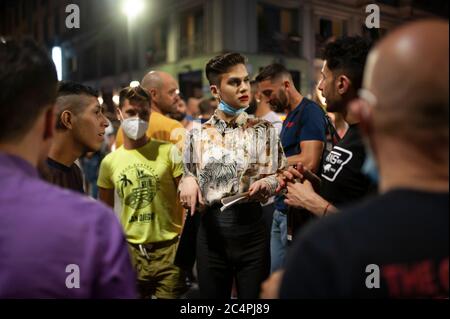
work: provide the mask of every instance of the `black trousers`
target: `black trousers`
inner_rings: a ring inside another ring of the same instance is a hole
[[[260,203],[247,203],[233,206],[221,213],[219,207],[210,207],[202,216],[197,236],[197,265],[200,294],[202,298],[229,299],[231,295],[231,291],[234,277],[236,282],[238,298],[243,299],[259,298],[261,283],[268,277],[270,270],[270,240],[266,228]]]

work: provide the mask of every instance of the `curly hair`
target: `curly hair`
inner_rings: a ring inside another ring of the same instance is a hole
[[[323,59],[327,62],[327,66],[330,71],[332,71],[335,77],[338,73],[343,73],[350,79],[355,90],[358,90],[361,86],[365,62],[370,49],[371,44],[365,39],[358,36],[352,37],[342,37],[333,42],[327,44],[323,53]]]

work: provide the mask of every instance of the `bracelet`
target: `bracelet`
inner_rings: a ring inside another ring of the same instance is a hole
[[[328,203],[325,208],[323,214],[323,216],[326,216],[328,209],[331,204],[331,203],[328,202]]]

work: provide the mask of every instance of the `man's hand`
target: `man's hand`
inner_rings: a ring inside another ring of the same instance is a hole
[[[190,209],[191,215],[194,215],[197,202],[197,200],[200,205],[204,205],[204,202],[201,193],[200,189],[194,177],[186,177],[181,180],[179,185],[180,201],[184,208]]]
[[[267,280],[262,283],[260,297],[262,299],[275,299],[279,298],[279,291],[281,283],[282,278],[284,273],[284,270],[279,270],[275,272],[274,272]]]
[[[286,198],[284,202],[290,206],[298,207],[302,207],[320,217],[323,216],[328,207],[332,208],[329,203],[314,191],[312,184],[306,180],[302,183],[288,183],[287,188]]]
[[[263,203],[267,201],[271,194],[270,193],[270,187],[268,183],[267,183],[263,180],[258,180],[253,183],[249,188],[249,199],[250,199],[263,202]]]
[[[276,193],[278,193],[287,186],[288,183],[293,183],[297,180],[299,180],[303,181],[304,177],[303,175],[303,171],[304,169],[302,164],[298,163],[295,167],[293,166],[288,167],[286,170],[282,171],[282,173],[276,176],[279,183],[279,185],[276,190]]]

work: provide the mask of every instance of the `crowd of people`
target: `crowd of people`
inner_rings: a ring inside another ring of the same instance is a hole
[[[184,96],[172,74],[155,70],[146,73],[138,86],[121,88],[114,118],[108,119],[95,89],[76,82],[58,82],[54,65],[44,49],[31,40],[0,38],[0,179],[5,187],[0,196],[0,298],[132,298],[157,299],[202,298],[212,299],[392,297],[397,298],[448,298],[449,227],[448,223],[449,179],[448,21],[426,20],[401,26],[373,45],[360,36],[341,37],[325,46],[320,80],[316,85],[326,101],[326,108],[299,92],[288,69],[280,63],[269,64],[256,74],[249,74],[246,57],[238,52],[221,53],[207,61],[204,69],[211,95],[201,99]],[[117,132],[112,124],[114,120],[121,122]]]

